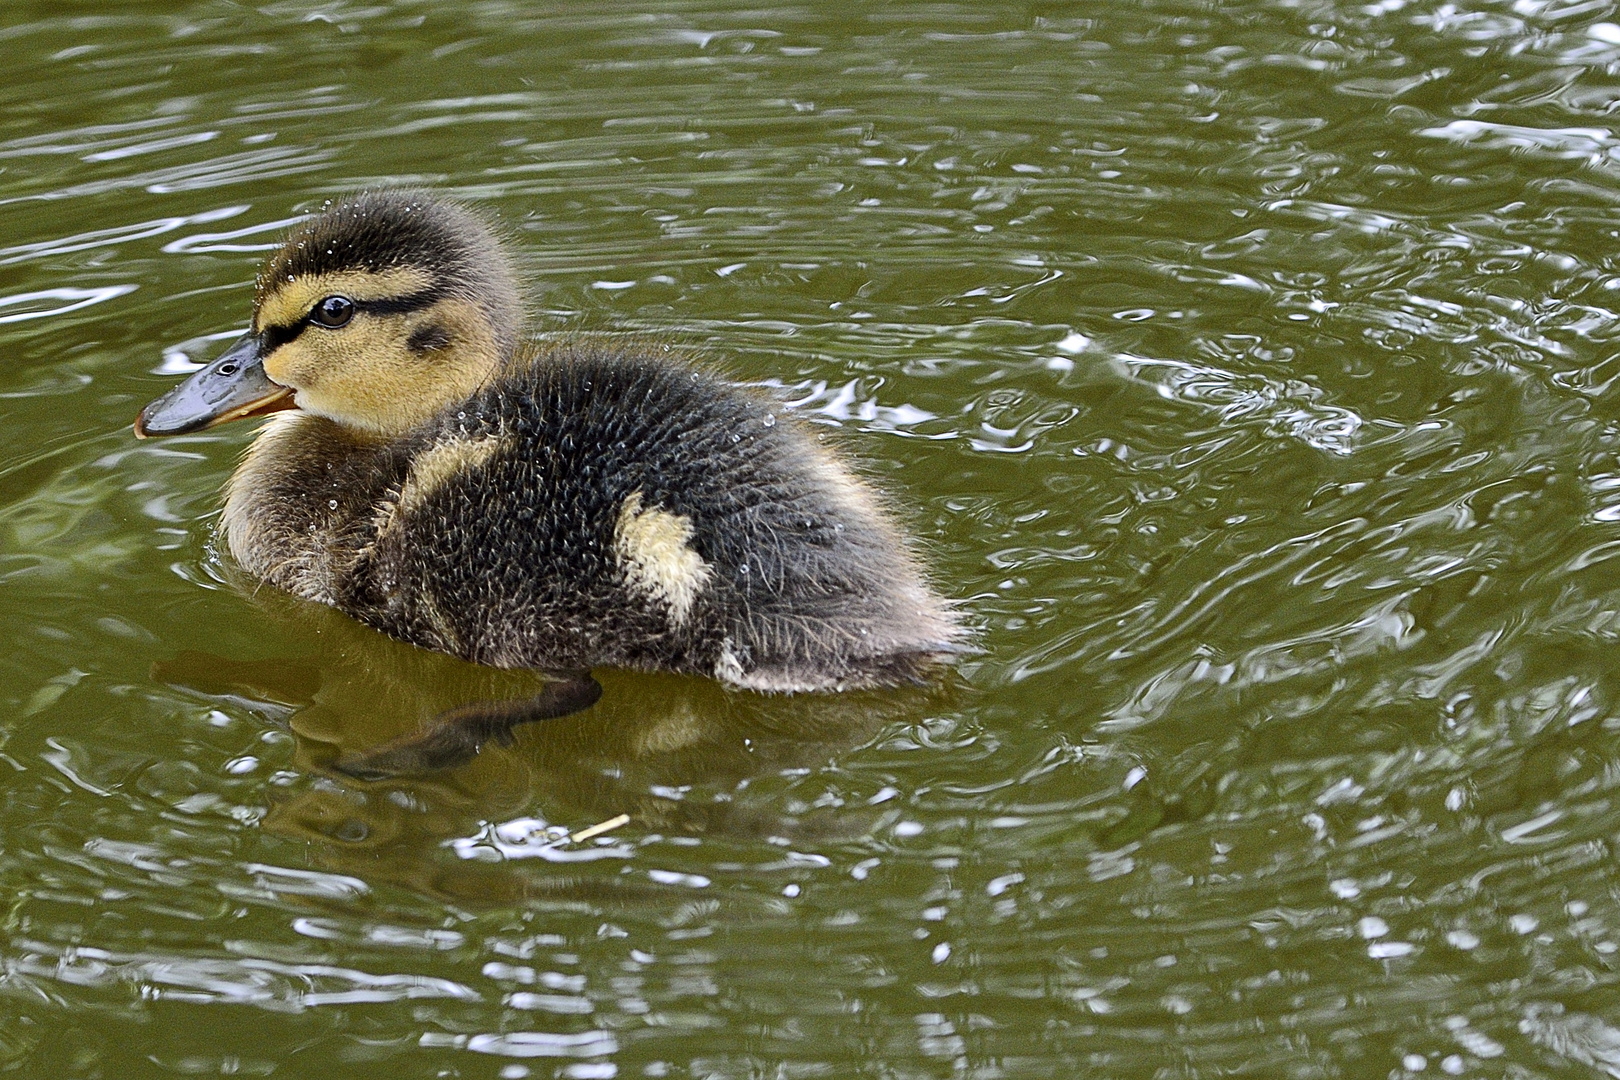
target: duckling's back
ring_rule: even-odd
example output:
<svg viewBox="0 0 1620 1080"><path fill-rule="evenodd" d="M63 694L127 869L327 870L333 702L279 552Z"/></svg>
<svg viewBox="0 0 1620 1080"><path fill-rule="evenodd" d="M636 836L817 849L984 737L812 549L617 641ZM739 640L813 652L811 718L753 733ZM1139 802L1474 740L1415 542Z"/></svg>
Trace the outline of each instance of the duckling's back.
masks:
<svg viewBox="0 0 1620 1080"><path fill-rule="evenodd" d="M307 451L322 440L343 438L327 421L299 415L297 432L267 432L266 453L287 453L286 463L248 460L263 481L303 468L319 483L233 484L232 500L274 486L284 500L302 489L320 529L293 520L277 533L285 544L318 532L296 559L236 550L247 567L294 591L330 602L396 637L494 666L568 670L607 666L699 672L748 689L793 691L884 685L917 680L956 648L962 634L952 611L928 588L904 542L870 492L776 403L655 355L575 346L557 349L521 366L392 446ZM333 455L346 459L342 480L331 481ZM243 505L227 512L227 523L253 516Z"/></svg>

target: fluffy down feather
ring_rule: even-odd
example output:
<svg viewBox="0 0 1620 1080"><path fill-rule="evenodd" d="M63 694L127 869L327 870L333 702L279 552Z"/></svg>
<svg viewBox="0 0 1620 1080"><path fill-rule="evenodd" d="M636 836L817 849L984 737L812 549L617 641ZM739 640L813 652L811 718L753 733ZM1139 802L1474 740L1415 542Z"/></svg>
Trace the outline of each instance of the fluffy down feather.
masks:
<svg viewBox="0 0 1620 1080"><path fill-rule="evenodd" d="M951 610L929 590L902 539L869 491L777 404L657 354L568 345L532 358L400 441L374 445L357 440L332 421L297 413L278 417L256 443L230 485L225 518L229 546L247 570L299 595L333 604L394 637L494 666L561 670L608 666L703 673L746 688L791 691L916 682L957 647L961 633ZM658 513L683 524L648 557L672 559L671 574L703 567L681 610L646 584L647 569L626 557L622 528L627 509L632 515Z"/></svg>

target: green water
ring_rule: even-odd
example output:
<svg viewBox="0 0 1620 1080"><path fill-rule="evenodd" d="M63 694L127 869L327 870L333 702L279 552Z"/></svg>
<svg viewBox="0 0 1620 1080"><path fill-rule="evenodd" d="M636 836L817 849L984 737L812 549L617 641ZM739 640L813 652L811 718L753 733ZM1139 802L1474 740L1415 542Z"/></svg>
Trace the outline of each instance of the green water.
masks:
<svg viewBox="0 0 1620 1080"><path fill-rule="evenodd" d="M0 690L0 1074L45 1078L228 1075L307 1077L1587 1077L1620 1074L1620 392L1614 311L1620 290L1620 18L1609 3L1419 1L628 7L289 1L129 2L6 5L0 13ZM438 779L367 786L339 781L326 764L514 681L415 651L238 581L215 536L217 493L252 425L136 444L134 412L245 325L255 265L288 221L359 185L430 184L495 217L523 264L538 333L637 332L700 352L829 426L896 500L984 648L937 692L814 699L758 698L683 679L606 674L604 702ZM577 844L562 835L625 813L630 824Z"/></svg>

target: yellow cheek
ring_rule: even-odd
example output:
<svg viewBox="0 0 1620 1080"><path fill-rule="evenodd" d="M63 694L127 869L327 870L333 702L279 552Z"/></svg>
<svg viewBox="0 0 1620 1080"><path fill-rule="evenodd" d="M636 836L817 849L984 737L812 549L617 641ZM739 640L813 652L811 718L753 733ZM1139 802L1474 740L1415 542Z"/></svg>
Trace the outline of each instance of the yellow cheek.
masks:
<svg viewBox="0 0 1620 1080"><path fill-rule="evenodd" d="M264 370L271 380L281 385L300 389L308 385L314 365L310 362L312 358L306 355L307 350L301 347L301 343L295 341L284 345L267 355L263 361Z"/></svg>
<svg viewBox="0 0 1620 1080"><path fill-rule="evenodd" d="M292 385L290 378L290 367L287 347L283 346L265 357L263 361L264 370L271 380L282 385Z"/></svg>

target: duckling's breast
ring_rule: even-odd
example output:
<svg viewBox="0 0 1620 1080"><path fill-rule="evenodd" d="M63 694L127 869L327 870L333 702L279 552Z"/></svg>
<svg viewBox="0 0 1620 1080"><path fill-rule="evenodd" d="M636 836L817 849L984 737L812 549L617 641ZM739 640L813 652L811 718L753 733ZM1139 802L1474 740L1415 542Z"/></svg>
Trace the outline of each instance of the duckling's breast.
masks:
<svg viewBox="0 0 1620 1080"><path fill-rule="evenodd" d="M222 524L228 546L240 565L249 573L307 599L340 606L361 555L376 533L375 518L404 473L405 462L397 447L362 443L328 420L300 412L284 412L273 416L260 432L227 484Z"/></svg>

